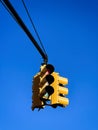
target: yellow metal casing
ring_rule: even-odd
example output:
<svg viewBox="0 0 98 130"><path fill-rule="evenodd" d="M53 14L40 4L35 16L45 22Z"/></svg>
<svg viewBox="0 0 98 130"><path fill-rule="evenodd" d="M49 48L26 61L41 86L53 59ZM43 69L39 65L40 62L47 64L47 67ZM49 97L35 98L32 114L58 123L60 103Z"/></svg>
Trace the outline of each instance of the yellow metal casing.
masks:
<svg viewBox="0 0 98 130"><path fill-rule="evenodd" d="M56 105L66 106L70 103L69 102L68 98L64 97L64 96L68 94L68 88L63 87L68 84L68 79L63 77L60 77L58 73L54 72L53 71L52 75L54 78L54 82L50 85L52 85L54 89L54 93L52 94L50 98L51 100L51 105L55 105L58 104Z"/></svg>
<svg viewBox="0 0 98 130"><path fill-rule="evenodd" d="M68 84L68 79L63 77L59 76L59 73L53 72L53 68L52 65L48 64L47 66L46 64L40 67L40 72L35 75L33 79L32 92L33 92L32 99L32 110L34 110L36 108L44 108L47 103L45 102L50 101L50 104L47 104L53 106L53 107L58 106L64 106L64 107L68 105L69 103L69 99L64 96L68 94L68 88L64 87L64 86Z"/></svg>
<svg viewBox="0 0 98 130"><path fill-rule="evenodd" d="M32 110L34 110L36 108L43 108L44 106L43 100L42 102L40 99L40 83L39 85L40 81L40 73L38 73L38 74L34 76L33 80L32 91L33 92L32 99Z"/></svg>
<svg viewBox="0 0 98 130"><path fill-rule="evenodd" d="M47 81L45 77L50 73L47 72L46 65L45 63L44 65L40 67L40 76L39 89L39 94L40 98L43 97L44 93L44 90L47 85L48 85ZM44 96L44 98L45 98L45 97Z"/></svg>
<svg viewBox="0 0 98 130"><path fill-rule="evenodd" d="M46 77L50 75L51 75L53 68L53 66L49 64L48 65L44 64L44 65L40 67L40 81L39 85L40 93L40 98L44 99L49 100L49 96L48 98L45 94L47 93L46 89L47 85L49 88L50 83L48 81ZM51 68L52 68L52 69L51 70ZM50 80L51 80L51 79L50 78Z"/></svg>
<svg viewBox="0 0 98 130"><path fill-rule="evenodd" d="M49 84L46 77L51 74L53 70L53 66L49 64L47 65L45 64L40 67L40 72L35 75L33 79L32 92L33 92L32 99L32 110L34 110L36 108L41 108L45 107L45 101L48 100L49 100L49 96L47 96L46 92L47 94L46 87L49 87Z"/></svg>

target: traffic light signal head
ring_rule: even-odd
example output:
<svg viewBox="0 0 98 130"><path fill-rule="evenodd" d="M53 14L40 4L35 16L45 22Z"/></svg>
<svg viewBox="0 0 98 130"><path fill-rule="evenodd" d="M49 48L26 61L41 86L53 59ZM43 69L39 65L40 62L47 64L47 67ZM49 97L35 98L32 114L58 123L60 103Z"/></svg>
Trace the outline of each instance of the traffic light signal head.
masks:
<svg viewBox="0 0 98 130"><path fill-rule="evenodd" d="M64 86L68 84L68 79L60 76L59 75L59 74L55 72L52 74L54 78L54 83L53 81L52 85L54 89L54 92L51 96L51 104L53 107L58 106L63 106L64 107L68 105L69 103L68 97L67 99L66 97L64 96L68 94L68 88L64 88L66 87Z"/></svg>
<svg viewBox="0 0 98 130"><path fill-rule="evenodd" d="M32 98L32 107L31 107L33 111L35 108L44 108L44 103L41 101L39 95L40 91L39 87L40 88L39 84L40 80L40 74L39 73L35 75L33 79L32 92L33 93Z"/></svg>
<svg viewBox="0 0 98 130"><path fill-rule="evenodd" d="M49 100L50 95L53 94L54 90L54 89L50 84L54 82L54 77L50 74L54 71L54 67L50 64L47 65L45 64L40 67L40 72L36 75L34 76L33 80L33 84L32 88L33 92L32 101L33 99L32 106L32 110L34 110L34 108L42 108L44 107L47 100Z"/></svg>
<svg viewBox="0 0 98 130"><path fill-rule="evenodd" d="M54 88L50 85L54 82L54 77L50 74L53 73L54 69L54 67L50 64L42 66L41 65L40 79L40 96L41 100L49 100L49 96L54 92Z"/></svg>
<svg viewBox="0 0 98 130"><path fill-rule="evenodd" d="M40 72L36 75L34 76L32 90L33 90L33 94L32 98L33 102L32 106L32 110L34 110L34 108L44 108L46 104L47 105L51 106L55 108L57 107L55 106L60 106L64 107L68 105L69 103L69 102L68 98L64 97L68 94L68 88L67 88L64 86L68 84L68 79L63 77L59 76L59 73L54 72L54 67L52 65L48 64L49 65L45 64L40 67ZM50 104L47 104L47 101L50 101Z"/></svg>

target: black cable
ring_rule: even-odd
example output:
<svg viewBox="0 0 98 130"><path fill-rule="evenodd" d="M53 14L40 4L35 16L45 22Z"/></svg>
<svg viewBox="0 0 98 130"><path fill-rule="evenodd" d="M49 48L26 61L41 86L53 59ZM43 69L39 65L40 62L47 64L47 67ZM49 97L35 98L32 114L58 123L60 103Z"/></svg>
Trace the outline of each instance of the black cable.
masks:
<svg viewBox="0 0 98 130"><path fill-rule="evenodd" d="M34 45L38 51L41 55L44 60L44 63L47 63L48 62L48 58L40 47L37 42L32 35L25 24L24 23L21 18L16 11L12 5L9 0L2 0L2 2L4 6L4 8L5 6L8 11L9 13L10 11L11 17L12 15L17 22L27 35L28 37Z"/></svg>
<svg viewBox="0 0 98 130"><path fill-rule="evenodd" d="M37 31L33 21L28 10L24 1L25 0L22 0L23 5L29 18L32 25L37 36L41 46L46 56L47 56L47 54L44 47L39 35Z"/></svg>
<svg viewBox="0 0 98 130"><path fill-rule="evenodd" d="M2 4L4 7L13 18L17 23L18 23L17 19L15 17L5 4L3 0L0 0Z"/></svg>
<svg viewBox="0 0 98 130"><path fill-rule="evenodd" d="M13 14L6 5L3 0L0 0L2 4L4 7L13 18L17 23L20 27L21 27L21 26L14 15Z"/></svg>

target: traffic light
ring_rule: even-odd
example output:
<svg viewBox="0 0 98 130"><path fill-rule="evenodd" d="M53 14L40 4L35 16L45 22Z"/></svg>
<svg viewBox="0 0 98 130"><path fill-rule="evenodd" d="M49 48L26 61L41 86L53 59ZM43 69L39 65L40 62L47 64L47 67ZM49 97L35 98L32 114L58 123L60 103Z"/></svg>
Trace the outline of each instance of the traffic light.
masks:
<svg viewBox="0 0 98 130"><path fill-rule="evenodd" d="M53 86L54 90L54 92L51 96L51 106L55 108L58 106L60 106L64 107L68 105L69 103L69 102L68 98L67 98L64 96L68 94L68 88L64 88L66 87L64 86L68 84L68 79L63 77L59 76L59 74L55 72L53 72L52 76L54 77L54 81L51 85Z"/></svg>
<svg viewBox="0 0 98 130"><path fill-rule="evenodd" d="M54 69L54 67L50 64L46 64L48 65L44 64L46 65L41 66L40 77L40 84L39 82L40 90L40 95L39 93L40 98L42 101L46 101L49 100L50 95L53 94L54 90L54 88L50 85L54 82L54 78L51 74L53 73Z"/></svg>
<svg viewBox="0 0 98 130"><path fill-rule="evenodd" d="M39 95L40 91L39 87L40 77L40 73L39 73L35 75L33 79L32 92L33 93L32 98L32 107L31 107L33 111L35 108L44 108L44 103L40 100Z"/></svg>
<svg viewBox="0 0 98 130"><path fill-rule="evenodd" d="M54 92L54 88L50 85L54 82L54 78L51 74L53 73L54 69L54 67L50 64L45 64L40 67L40 72L34 76L33 80L32 93L33 91L32 100L32 110L36 109L34 108L40 108L38 109L43 108L44 108L46 104L46 101L51 100L49 99L50 95L52 95Z"/></svg>
<svg viewBox="0 0 98 130"><path fill-rule="evenodd" d="M34 108L38 108L40 109L45 107L46 105L51 106L55 108L58 106L64 107L68 105L69 103L69 99L65 97L68 93L68 88L67 88L64 86L68 84L68 79L60 76L59 73L54 72L54 67L50 64L45 64L41 66L40 69L39 73L36 74L33 79L32 92L33 92L32 99L32 110L36 109ZM47 103L48 101L48 105Z"/></svg>

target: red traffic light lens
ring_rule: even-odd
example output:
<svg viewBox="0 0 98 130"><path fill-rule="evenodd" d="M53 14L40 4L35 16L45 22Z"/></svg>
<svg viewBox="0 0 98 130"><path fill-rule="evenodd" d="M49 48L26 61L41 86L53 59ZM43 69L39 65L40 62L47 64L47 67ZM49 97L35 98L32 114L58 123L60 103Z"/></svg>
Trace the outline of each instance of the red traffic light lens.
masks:
<svg viewBox="0 0 98 130"><path fill-rule="evenodd" d="M46 67L48 72L49 72L50 75L54 70L54 66L50 64L49 63Z"/></svg>

